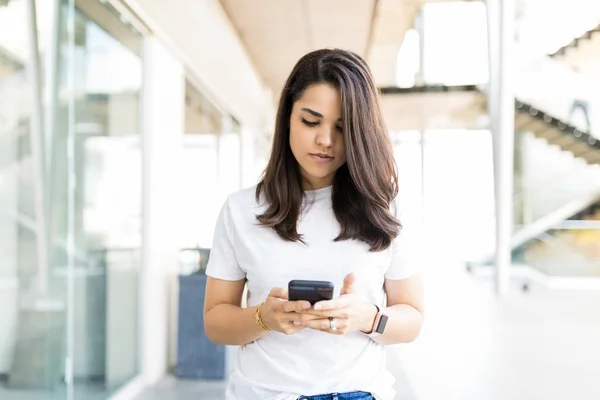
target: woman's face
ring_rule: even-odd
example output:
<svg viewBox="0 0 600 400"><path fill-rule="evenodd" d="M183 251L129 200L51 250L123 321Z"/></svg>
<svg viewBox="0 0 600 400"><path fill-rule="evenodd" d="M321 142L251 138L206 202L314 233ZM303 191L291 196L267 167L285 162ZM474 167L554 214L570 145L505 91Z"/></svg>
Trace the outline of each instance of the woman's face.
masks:
<svg viewBox="0 0 600 400"><path fill-rule="evenodd" d="M339 92L334 86L324 83L308 86L301 97L294 103L290 119L290 147L300 167L303 189L319 189L331 185L336 172L346 161L345 154L341 109L341 100Z"/></svg>

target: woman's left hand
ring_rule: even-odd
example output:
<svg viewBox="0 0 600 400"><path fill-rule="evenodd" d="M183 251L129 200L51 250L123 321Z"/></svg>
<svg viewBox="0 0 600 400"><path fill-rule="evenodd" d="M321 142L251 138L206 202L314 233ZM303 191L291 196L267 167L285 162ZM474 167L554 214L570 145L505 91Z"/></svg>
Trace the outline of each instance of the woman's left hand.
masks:
<svg viewBox="0 0 600 400"><path fill-rule="evenodd" d="M341 335L361 330L366 333L370 333L377 311L377 307L373 304L364 302L354 290L355 275L351 273L345 277L341 295L336 299L318 302L312 308L302 312L302 313L314 315L322 317L314 320L301 322L303 326L329 333Z"/></svg>

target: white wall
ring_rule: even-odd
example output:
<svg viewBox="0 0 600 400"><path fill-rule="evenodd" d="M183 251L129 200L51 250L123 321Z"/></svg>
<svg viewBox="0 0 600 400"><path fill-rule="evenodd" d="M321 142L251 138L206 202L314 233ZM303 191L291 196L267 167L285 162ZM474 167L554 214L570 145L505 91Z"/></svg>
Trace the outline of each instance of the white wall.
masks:
<svg viewBox="0 0 600 400"><path fill-rule="evenodd" d="M143 124L144 128L143 145L143 265L141 281L141 354L143 376L150 385L156 382L167 372L169 344L169 329L171 314L171 294L169 288L178 271L179 245L175 234L181 220L177 214L178 206L178 179L174 179L179 171L180 147L184 129L185 91L185 74L180 64L158 40L149 37L144 44L144 75L145 81L143 105Z"/></svg>
<svg viewBox="0 0 600 400"><path fill-rule="evenodd" d="M272 106L267 90L256 71L235 29L217 0L131 0L126 1L132 8L150 27L155 34L171 49L176 49L176 55L210 93L210 97L215 100L227 110L240 119L244 126L258 131L263 125L267 108Z"/></svg>

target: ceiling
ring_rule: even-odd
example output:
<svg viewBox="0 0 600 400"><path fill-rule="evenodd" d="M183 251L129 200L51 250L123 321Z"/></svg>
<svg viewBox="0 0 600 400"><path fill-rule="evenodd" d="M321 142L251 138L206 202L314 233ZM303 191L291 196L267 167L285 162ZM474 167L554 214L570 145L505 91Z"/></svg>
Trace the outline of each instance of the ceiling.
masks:
<svg viewBox="0 0 600 400"><path fill-rule="evenodd" d="M315 49L329 47L339 47L364 55L368 45L376 0L251 0L221 0L222 5L236 29L264 83L273 91L276 98L290 71L301 56Z"/></svg>
<svg viewBox="0 0 600 400"><path fill-rule="evenodd" d="M248 53L264 83L272 90L274 98L277 98L284 82L294 65L302 55L319 48L336 47L354 51L367 60L373 72L376 82L380 86L389 86L393 81L397 55L406 32L411 29L423 3L434 1L452 1L450 0L284 0L219 0L238 33Z"/></svg>

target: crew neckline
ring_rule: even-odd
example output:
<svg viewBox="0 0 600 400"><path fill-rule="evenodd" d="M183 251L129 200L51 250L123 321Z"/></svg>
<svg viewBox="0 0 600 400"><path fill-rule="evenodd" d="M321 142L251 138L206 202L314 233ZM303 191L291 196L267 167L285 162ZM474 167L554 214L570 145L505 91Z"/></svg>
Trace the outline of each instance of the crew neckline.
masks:
<svg viewBox="0 0 600 400"><path fill-rule="evenodd" d="M334 185L330 185L323 188L311 190L304 190L303 192L306 198L308 199L315 200L319 200L332 197L331 196L332 190Z"/></svg>

